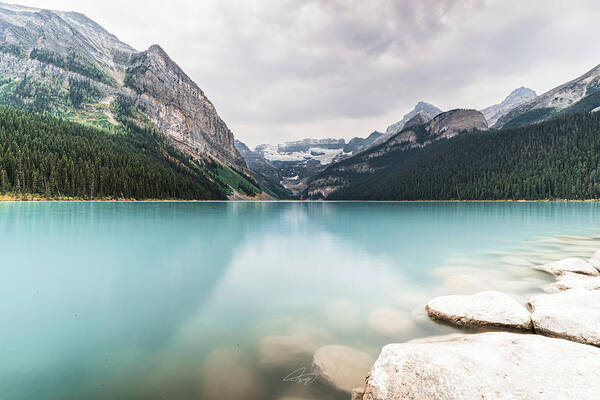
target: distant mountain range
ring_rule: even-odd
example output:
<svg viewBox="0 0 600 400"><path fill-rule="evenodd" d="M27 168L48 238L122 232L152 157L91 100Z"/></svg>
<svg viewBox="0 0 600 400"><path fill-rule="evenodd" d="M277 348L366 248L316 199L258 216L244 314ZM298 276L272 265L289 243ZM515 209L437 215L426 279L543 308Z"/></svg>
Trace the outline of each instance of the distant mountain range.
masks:
<svg viewBox="0 0 600 400"><path fill-rule="evenodd" d="M513 91L500 103L481 110L482 116L474 110L457 110L444 114L442 110L431 104L419 101L412 110L404 115L401 120L388 126L385 133L375 131L366 138L354 138L347 143L342 139L307 139L275 145L265 144L257 146L253 152L242 144L236 145L246 160L255 177L261 175L273 185L284 187L292 195L299 195L306 190L315 190L315 183L309 188L307 183L331 165L330 170L335 170L337 163L361 153L360 159L367 153L371 158L375 152L369 151L377 146L379 155L391 149L397 150L399 146L404 149L428 145L432 140L418 142L417 138L418 128L410 129L428 123L438 116L445 114L425 128L435 140L454 136L463 129L469 130L476 129L485 130L510 111L535 97L535 91L522 87ZM440 133L442 128L436 128L437 124L448 131ZM462 123L457 120L464 117Z"/></svg>
<svg viewBox="0 0 600 400"><path fill-rule="evenodd" d="M60 117L112 131L126 129L128 124L153 127L168 139L169 144L184 154L207 166L213 163L228 170L223 172L223 176L238 176L234 181L252 179L245 161L234 146L234 135L217 113L215 107L191 78L156 44L141 53L122 41L81 13L47 10L0 3L0 105L40 112L49 112ZM232 197L240 197L237 187L231 187Z"/></svg>
<svg viewBox="0 0 600 400"><path fill-rule="evenodd" d="M263 179L269 182L270 188L288 196L294 196L306 189L306 183L308 179L324 169L328 165L350 157L354 154L370 147L376 139L384 134L375 131L366 138L354 138L347 142L343 139L307 139L275 145L266 144L258 145L254 150L250 150L244 143L236 140L236 146L246 161L253 174L259 181Z"/></svg>
<svg viewBox="0 0 600 400"><path fill-rule="evenodd" d="M326 198L332 193L353 184L353 180L374 174L381 170L385 170L390 167L385 161L387 154L405 151L417 148L422 148L442 139L449 139L461 133L476 130L484 131L488 129L487 123L482 113L475 110L467 110L457 109L442 113L427 122L422 114L415 114L412 119L406 122L403 129L386 141L341 162L330 166L325 170L311 179L303 196L307 198Z"/></svg>

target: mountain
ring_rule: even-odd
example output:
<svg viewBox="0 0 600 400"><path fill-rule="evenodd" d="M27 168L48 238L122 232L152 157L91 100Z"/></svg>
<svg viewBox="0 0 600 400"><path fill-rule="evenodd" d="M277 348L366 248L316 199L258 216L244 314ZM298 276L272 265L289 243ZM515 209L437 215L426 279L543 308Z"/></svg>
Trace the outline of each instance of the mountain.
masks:
<svg viewBox="0 0 600 400"><path fill-rule="evenodd" d="M245 160L251 172L252 176L261 186L269 191L271 191L273 196L280 199L288 199L292 197L292 193L281 184L283 178L281 174L281 170L269 163L262 155L262 154L252 150L244 143L236 139L235 141L235 145L239 152Z"/></svg>
<svg viewBox="0 0 600 400"><path fill-rule="evenodd" d="M337 185L336 189L326 193L329 200L446 200L591 199L600 199L600 186L597 180L599 171L600 137L597 130L600 125L600 113L579 113L523 127L458 135L448 140L437 141L426 147L387 153L381 157L363 161L372 173L351 170L355 164L353 158L345 160L338 164L334 171L327 170L316 179L328 180L332 188L335 182L350 181L348 185ZM327 187L323 184L318 190L322 191Z"/></svg>
<svg viewBox="0 0 600 400"><path fill-rule="evenodd" d="M491 106L481 110L482 113L486 119L489 126L493 126L498 120L500 118L519 106L532 100L537 96L536 92L528 88L521 87L511 92L501 103Z"/></svg>
<svg viewBox="0 0 600 400"><path fill-rule="evenodd" d="M372 145L376 140L383 136L383 133L376 131L374 131L366 138L355 137L349 141L343 149L344 153L348 153L352 154L366 149Z"/></svg>
<svg viewBox="0 0 600 400"><path fill-rule="evenodd" d="M385 142L332 165L312 178L303 194L304 198L328 198L332 193L353 185L355 180L359 180L365 177L376 179L376 174L393 167L394 166L384 161L389 159L389 155L414 149L426 147L443 139L449 139L456 136L460 133L476 130L488 130L487 123L483 115L479 111L456 109L438 115L428 122L417 124L424 121L426 117L419 115L415 115L407 122L411 122L408 126L390 138Z"/></svg>
<svg viewBox="0 0 600 400"><path fill-rule="evenodd" d="M505 128L523 126L542 121L576 113L593 111L600 107L600 65L599 65L578 78L557 87L519 106L497 120L493 127L498 129Z"/></svg>
<svg viewBox="0 0 600 400"><path fill-rule="evenodd" d="M416 116L420 114L424 122L427 122L432 119L443 111L435 106L420 100L411 111L404 115L401 120L389 126L388 127L383 135L375 140L373 144L376 145L382 143L402 130L408 122Z"/></svg>
<svg viewBox="0 0 600 400"><path fill-rule="evenodd" d="M59 117L93 126L113 132L126 132L134 127L152 127L166 137L168 144L187 156L207 165L216 163L222 179L233 184L232 189L235 193L239 186L253 185L246 163L234 145L234 136L204 93L180 67L156 44L141 53L120 40L83 14L40 9L0 3L0 105L33 111L50 113Z"/></svg>

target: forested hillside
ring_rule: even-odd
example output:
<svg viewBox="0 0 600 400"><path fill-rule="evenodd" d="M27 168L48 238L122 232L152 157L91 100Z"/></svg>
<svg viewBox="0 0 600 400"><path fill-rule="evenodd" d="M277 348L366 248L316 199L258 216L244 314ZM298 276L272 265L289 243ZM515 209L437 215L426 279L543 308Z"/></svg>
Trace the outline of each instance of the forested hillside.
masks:
<svg viewBox="0 0 600 400"><path fill-rule="evenodd" d="M46 198L109 199L113 198L152 199L224 199L232 190L219 178L225 170L223 166L215 164L203 164L184 155L168 144L165 137L150 127L141 127L123 120L127 128L121 131L108 131L68 121L47 115L0 107L0 193L8 193L17 197L24 194L37 194Z"/></svg>
<svg viewBox="0 0 600 400"><path fill-rule="evenodd" d="M425 148L393 152L370 161L368 167L373 173L344 172L343 164L352 160L345 160L339 164L335 176L351 183L329 195L327 199L396 200L472 200L503 199L600 199L600 113L584 113L521 128L483 132L465 133L453 138L435 143Z"/></svg>

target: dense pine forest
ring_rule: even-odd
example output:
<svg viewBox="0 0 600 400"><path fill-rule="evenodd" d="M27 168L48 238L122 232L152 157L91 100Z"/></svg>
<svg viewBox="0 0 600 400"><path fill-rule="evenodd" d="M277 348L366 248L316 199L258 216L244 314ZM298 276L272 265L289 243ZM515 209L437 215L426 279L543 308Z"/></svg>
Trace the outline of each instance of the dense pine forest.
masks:
<svg viewBox="0 0 600 400"><path fill-rule="evenodd" d="M331 194L327 199L396 200L460 200L515 199L600 199L600 113L583 113L521 128L463 134L449 140L440 141L422 149L393 152L370 161L369 166L377 170L372 174L358 174L350 172L336 172L336 176L353 182L346 187Z"/></svg>
<svg viewBox="0 0 600 400"><path fill-rule="evenodd" d="M0 193L10 193L17 197L22 194L36 194L46 198L110 199L114 198L149 199L225 199L229 188L218 176L222 173L222 167L211 164L203 164L184 156L167 143L164 137L151 128L130 124L121 132L112 132L67 121L47 115L0 107Z"/></svg>

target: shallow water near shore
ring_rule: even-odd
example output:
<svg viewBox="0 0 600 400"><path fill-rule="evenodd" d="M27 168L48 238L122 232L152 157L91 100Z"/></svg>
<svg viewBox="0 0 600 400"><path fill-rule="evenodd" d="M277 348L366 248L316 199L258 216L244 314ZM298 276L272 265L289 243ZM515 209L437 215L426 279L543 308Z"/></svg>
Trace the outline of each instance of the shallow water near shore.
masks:
<svg viewBox="0 0 600 400"><path fill-rule="evenodd" d="M589 257L600 245L600 204L559 202L395 203L178 203L174 202L120 203L0 203L0 267L2 272L0 314L0 399L286 399L346 399L350 396L329 386L321 379L309 382L283 378L301 367L311 373L313 352L322 345L343 344L376 357L383 344L454 331L427 320L422 306L433 296L494 289L503 291L524 302L530 294L539 292L552 279L528 266L571 256Z"/></svg>

